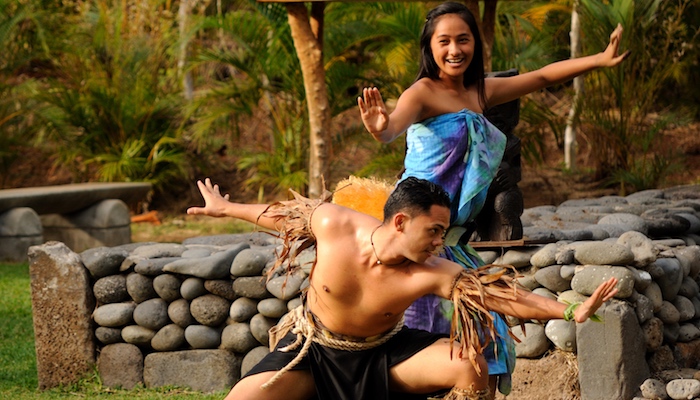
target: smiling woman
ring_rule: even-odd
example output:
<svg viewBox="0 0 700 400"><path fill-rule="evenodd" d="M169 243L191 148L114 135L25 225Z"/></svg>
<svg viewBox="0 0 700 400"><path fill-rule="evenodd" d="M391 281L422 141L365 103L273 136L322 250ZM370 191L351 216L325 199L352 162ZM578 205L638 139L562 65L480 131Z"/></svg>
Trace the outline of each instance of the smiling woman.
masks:
<svg viewBox="0 0 700 400"><path fill-rule="evenodd" d="M510 77L484 77L483 47L476 19L463 3L445 2L428 12L420 39L421 55L420 68L416 81L400 95L393 113L389 114L378 88L365 88L357 101L364 125L374 139L387 144L405 133L407 149L404 164L405 170L401 178L417 177L439 184L451 195L451 225L464 229L464 234L452 241L453 246L445 246L445 257L459 263L466 268L477 268L484 263L467 243L476 217L483 208L489 189L503 158L506 141L506 136L486 119L483 113L492 107L509 102L534 91L569 80L595 68L617 66L629 53L617 54L623 28L619 25L610 36L610 43L603 53L554 63L537 70ZM436 332L447 332L453 311L447 303L435 297L425 296L406 311L406 325ZM489 373L495 377L490 384L505 394L510 393L510 375L514 367L515 354L512 342L505 339L485 352L489 363ZM507 328L505 322L497 318L496 325L502 334Z"/></svg>

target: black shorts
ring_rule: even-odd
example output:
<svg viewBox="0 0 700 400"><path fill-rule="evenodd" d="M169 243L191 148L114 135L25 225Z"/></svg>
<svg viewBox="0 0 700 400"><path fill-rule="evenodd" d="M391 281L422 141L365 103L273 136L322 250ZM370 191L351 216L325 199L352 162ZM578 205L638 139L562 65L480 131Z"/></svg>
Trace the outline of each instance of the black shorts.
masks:
<svg viewBox="0 0 700 400"><path fill-rule="evenodd" d="M426 331L403 327L396 335L380 346L367 350L356 351L336 350L313 342L308 353L292 370L310 370L314 379L318 400L352 400L369 399L376 400L425 399L427 395L417 396L389 392L389 369L414 355L447 335L430 333ZM273 351L266 356L245 375L248 376L263 372L278 371L288 364L298 353L303 345L299 345L296 349L287 352ZM286 346L296 341L296 334L289 333L278 343L277 348Z"/></svg>

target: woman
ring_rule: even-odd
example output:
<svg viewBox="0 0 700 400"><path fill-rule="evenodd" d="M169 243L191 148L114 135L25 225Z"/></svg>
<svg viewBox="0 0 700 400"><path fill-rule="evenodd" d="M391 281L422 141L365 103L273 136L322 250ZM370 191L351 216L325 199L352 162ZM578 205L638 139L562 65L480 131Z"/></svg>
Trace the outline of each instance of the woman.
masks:
<svg viewBox="0 0 700 400"><path fill-rule="evenodd" d="M419 74L415 82L402 93L393 112L389 114L377 88L364 88L358 103L364 125L376 140L388 144L406 131L407 150L402 179L412 175L439 184L447 190L451 197L452 227L462 227L473 221L483 206L488 190L503 156L506 140L505 135L487 121L482 113L488 108L514 100L526 94L560 83L597 68L616 66L628 56L629 52L619 55L618 49L623 27L619 26L610 34L610 42L605 51L594 55L552 63L538 70L504 78L484 78L482 43L475 18L463 4L448 2L440 5L429 12L420 39L421 57ZM437 332L449 332L451 313L448 304L435 297L427 297L419 300L405 312L407 326ZM507 395L510 391L510 377L515 361L513 345L506 333L504 321L500 320L502 336L492 348L488 366L492 381L490 386ZM479 267L484 263L461 235L466 230L457 228L448 233L444 256L469 268Z"/></svg>

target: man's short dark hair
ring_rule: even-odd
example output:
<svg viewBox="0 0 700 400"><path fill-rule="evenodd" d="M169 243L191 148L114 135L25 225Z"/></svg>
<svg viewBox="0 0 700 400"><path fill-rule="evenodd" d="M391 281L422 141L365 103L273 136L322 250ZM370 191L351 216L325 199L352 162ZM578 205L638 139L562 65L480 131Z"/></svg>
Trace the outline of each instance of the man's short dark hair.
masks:
<svg viewBox="0 0 700 400"><path fill-rule="evenodd" d="M429 181L423 179L412 177L408 177L397 185L389 197L384 207L384 220L386 221L399 212L404 212L411 216L428 213L433 205L443 206L449 208L451 204L449 194L440 186Z"/></svg>

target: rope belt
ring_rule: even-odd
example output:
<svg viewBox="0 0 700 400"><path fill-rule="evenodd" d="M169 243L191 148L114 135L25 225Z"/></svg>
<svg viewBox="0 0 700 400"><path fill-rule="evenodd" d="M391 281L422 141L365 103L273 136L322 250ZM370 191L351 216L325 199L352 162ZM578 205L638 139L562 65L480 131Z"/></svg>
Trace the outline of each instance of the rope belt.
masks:
<svg viewBox="0 0 700 400"><path fill-rule="evenodd" d="M270 332L270 347L274 348L282 337L290 331L296 335L296 340L287 346L277 349L277 351L286 352L296 349L303 343L302 348L292 361L279 371L267 382L260 387L264 389L272 385L285 373L293 368L307 355L312 342L337 350L354 351L368 350L379 346L385 343L398 333L404 326L403 318L387 333L370 337L363 340L350 340L338 337L330 331L317 325L312 314L306 311L304 306L300 305L285 316Z"/></svg>

